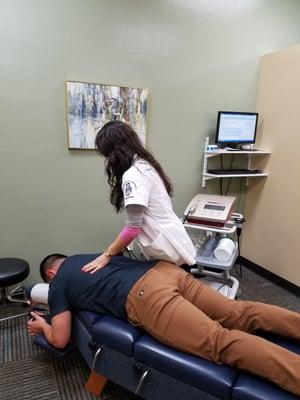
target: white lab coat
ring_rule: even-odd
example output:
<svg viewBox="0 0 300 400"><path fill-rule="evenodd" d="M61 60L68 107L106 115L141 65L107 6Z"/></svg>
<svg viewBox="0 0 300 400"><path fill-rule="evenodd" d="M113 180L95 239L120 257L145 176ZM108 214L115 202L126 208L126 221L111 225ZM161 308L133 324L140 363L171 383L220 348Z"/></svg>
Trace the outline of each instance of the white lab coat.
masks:
<svg viewBox="0 0 300 400"><path fill-rule="evenodd" d="M191 265L195 264L195 250L191 240L179 218L177 217L172 208L172 204L163 182L156 170L147 161L136 158L132 166L123 174L122 185L125 206L132 204L142 205L146 207L143 217L142 231L136 239L136 241L147 259L157 259L169 261L179 266L185 264Z"/></svg>

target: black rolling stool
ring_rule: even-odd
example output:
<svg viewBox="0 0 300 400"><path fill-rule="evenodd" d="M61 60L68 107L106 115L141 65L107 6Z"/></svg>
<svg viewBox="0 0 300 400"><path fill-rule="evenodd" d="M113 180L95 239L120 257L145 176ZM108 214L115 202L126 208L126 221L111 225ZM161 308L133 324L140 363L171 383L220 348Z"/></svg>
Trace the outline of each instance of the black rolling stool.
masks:
<svg viewBox="0 0 300 400"><path fill-rule="evenodd" d="M29 274L30 269L28 263L24 260L16 258L0 258L0 300L2 304L6 304L10 302L27 304L28 303L25 299L24 294L21 299L20 296L17 296L17 292L20 292L20 289L23 289L21 285L17 287L10 291L9 288L11 286L16 285L23 281ZM24 315L24 313L1 319L1 321L8 319L15 318L19 316ZM25 292L21 290L21 294Z"/></svg>

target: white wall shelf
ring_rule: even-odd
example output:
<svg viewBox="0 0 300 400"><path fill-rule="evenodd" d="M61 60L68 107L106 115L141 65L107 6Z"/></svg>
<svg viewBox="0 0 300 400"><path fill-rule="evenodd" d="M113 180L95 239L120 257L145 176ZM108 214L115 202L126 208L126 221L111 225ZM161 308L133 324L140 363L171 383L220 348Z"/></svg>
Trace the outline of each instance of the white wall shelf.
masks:
<svg viewBox="0 0 300 400"><path fill-rule="evenodd" d="M248 159L247 169L251 169L251 161L253 157L267 155L271 154L270 151L260 150L229 150L225 149L207 150L209 145L209 137L207 137L205 143L204 156L202 178L202 187L205 187L207 181L212 179L229 178L235 178L240 177L247 178L246 184L248 184L248 178L267 177L269 173L265 172L246 174L245 173L239 174L230 174L226 173L222 174L214 174L208 172L208 160L211 158L222 155L246 155Z"/></svg>

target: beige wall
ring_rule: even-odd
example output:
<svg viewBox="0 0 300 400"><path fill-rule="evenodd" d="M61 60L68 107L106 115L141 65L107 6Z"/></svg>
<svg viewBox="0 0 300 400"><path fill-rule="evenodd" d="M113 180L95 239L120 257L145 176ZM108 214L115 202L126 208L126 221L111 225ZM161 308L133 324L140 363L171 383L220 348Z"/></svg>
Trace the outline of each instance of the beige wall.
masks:
<svg viewBox="0 0 300 400"><path fill-rule="evenodd" d="M108 200L108 190L103 171L103 161L92 152L68 152L65 110L65 80L74 80L118 84L149 88L149 109L147 129L147 144L161 162L175 184L174 206L177 213L181 215L187 203L201 188L202 151L206 135L215 133L217 109L253 110L255 106L259 58L264 54L298 43L300 36L300 2L296 0L106 0L1 0L0 5L0 125L0 257L13 256L27 259L31 265L31 280L38 279L37 264L44 255L54 251L71 253L102 250L116 234L122 225L123 217L115 214Z"/></svg>
<svg viewBox="0 0 300 400"><path fill-rule="evenodd" d="M262 122L260 141L262 148L270 149L272 153L267 163L267 169L270 175L266 180L251 186L247 195L245 212L247 220L243 234L242 245L242 255L248 259L295 284L300 286L300 154L300 45L292 48L265 56L261 59L257 106Z"/></svg>

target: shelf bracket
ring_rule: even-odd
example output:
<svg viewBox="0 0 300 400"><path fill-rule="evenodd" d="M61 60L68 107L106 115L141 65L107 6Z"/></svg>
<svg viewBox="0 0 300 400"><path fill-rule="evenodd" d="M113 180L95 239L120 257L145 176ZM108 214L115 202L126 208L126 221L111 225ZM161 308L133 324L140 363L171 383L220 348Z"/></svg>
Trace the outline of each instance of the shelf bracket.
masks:
<svg viewBox="0 0 300 400"><path fill-rule="evenodd" d="M206 182L207 178L206 179L205 174L207 170L207 161L208 157L206 153L208 148L209 142L209 137L206 137L205 141L204 156L203 164L202 177L202 187L204 188L206 186Z"/></svg>

